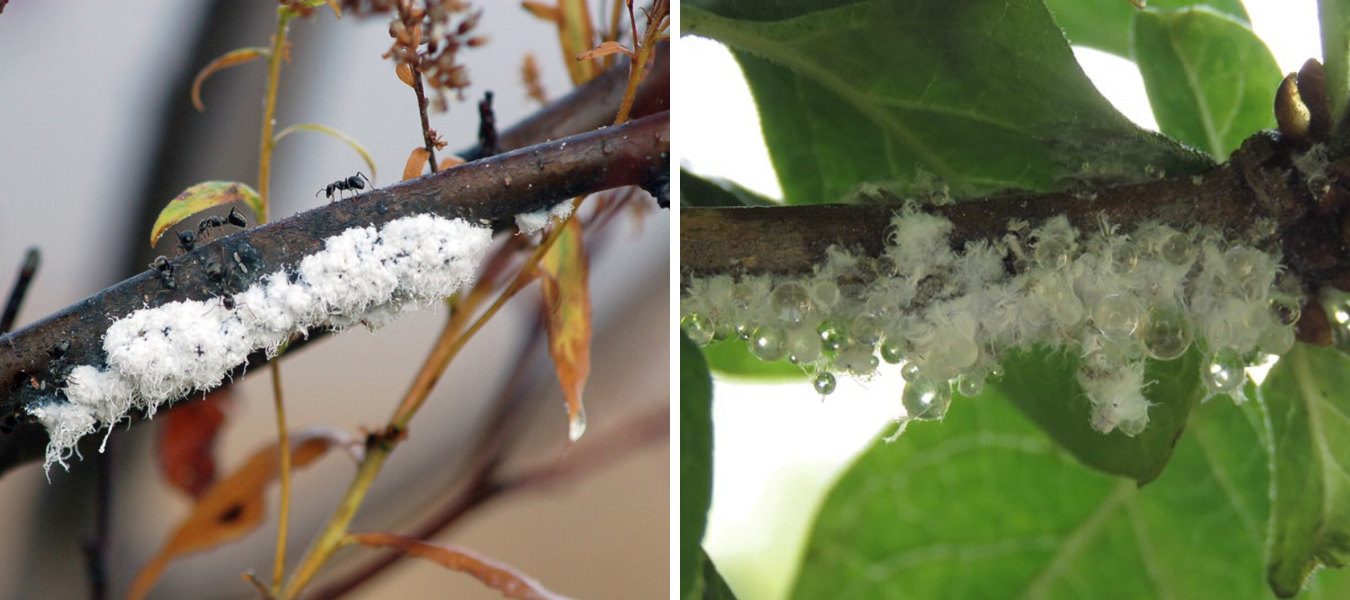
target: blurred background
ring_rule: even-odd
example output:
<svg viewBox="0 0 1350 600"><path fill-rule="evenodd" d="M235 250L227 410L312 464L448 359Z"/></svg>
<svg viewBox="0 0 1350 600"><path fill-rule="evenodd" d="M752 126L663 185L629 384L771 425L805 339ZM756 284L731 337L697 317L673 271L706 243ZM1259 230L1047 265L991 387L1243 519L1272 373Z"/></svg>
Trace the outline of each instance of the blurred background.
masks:
<svg viewBox="0 0 1350 600"><path fill-rule="evenodd" d="M40 247L43 261L17 322L19 328L141 271L154 254L147 241L152 221L164 203L192 184L215 178L257 184L258 140L267 67L260 61L216 73L203 86L204 114L188 101L192 78L208 61L236 47L268 45L275 26L275 1L184 0L28 2L15 0L0 13L0 289L7 293L28 246ZM590 598L666 598L669 588L669 443L665 425L619 444L616 436L669 414L669 215L643 193L644 215L628 211L588 240L595 335L586 400L590 429L568 453L563 396L535 324L539 303L534 288L512 301L453 363L379 477L352 529L400 531L452 497L493 405L512 382L521 416L505 472L555 466L584 455L590 465L538 487L483 504L435 539L469 548L516 567L562 595ZM337 128L366 145L379 170L371 174L354 150L331 137L300 132L279 142L273 163L271 210L277 220L327 201L314 193L333 181L363 170L381 187L396 182L409 153L422 142L415 98L382 56L390 44L387 18L336 18L325 6L290 26L291 61L282 67L276 127L313 122ZM445 320L445 311L423 311L376 333L356 328L287 356L283 366L289 426L330 425L357 437L384 423L406 390ZM93 536L98 456L87 453L68 473L55 469L49 482L37 462L6 473L0 483L0 597L85 597L90 589L81 543ZM536 57L547 96L556 100L571 89L554 24L534 18L517 3L485 2L478 30L490 43L460 53L473 86L430 122L454 151L477 143L477 99L493 90L498 125L504 130L540 108L527 97L520 70L527 53ZM192 506L189 497L166 484L156 465L156 440L169 415L117 429L111 437L111 516L107 552L108 592L121 597L135 574ZM239 575L249 568L269 580L275 545L277 486L271 487L267 524L241 541L173 563L153 594L160 598L257 596ZM270 380L260 368L235 385L217 447L217 477L223 477L276 437ZM353 462L332 452L294 477L288 566L293 566L356 472ZM407 559L349 596L500 598L468 576ZM373 556L374 551L346 549L326 575ZM514 376L511 367L523 352L529 368ZM612 1L591 6L608 16Z"/></svg>
<svg viewBox="0 0 1350 600"><path fill-rule="evenodd" d="M744 381L714 373L714 486L704 547L739 598L771 599L788 597L816 511L838 476L878 436L892 433L891 419L904 413L900 401L904 383L897 367L883 363L874 378L864 381L841 377L836 391L823 400L805 379L783 383ZM678 154L682 166L703 176L726 178L769 198L783 198L765 146L754 102L732 55L720 43L689 36L680 41L679 68L682 73L698 73L698 84L676 88L674 100L685 118L680 121ZM1283 72L1296 72L1309 57L1322 57L1315 0L1245 0L1254 31L1267 43ZM1126 59L1089 48L1074 47L1076 57L1096 86L1121 112L1143 128L1158 130L1137 66Z"/></svg>

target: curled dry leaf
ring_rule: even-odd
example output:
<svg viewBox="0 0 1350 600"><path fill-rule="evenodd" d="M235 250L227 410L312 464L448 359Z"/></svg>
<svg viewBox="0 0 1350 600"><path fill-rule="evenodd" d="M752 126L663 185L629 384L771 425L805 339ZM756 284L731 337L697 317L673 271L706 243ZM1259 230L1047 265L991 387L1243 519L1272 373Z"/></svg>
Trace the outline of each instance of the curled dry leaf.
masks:
<svg viewBox="0 0 1350 600"><path fill-rule="evenodd" d="M635 58L634 52L614 41L605 41L600 46L587 50L576 57L576 61L581 61L594 59L617 53L622 53Z"/></svg>
<svg viewBox="0 0 1350 600"><path fill-rule="evenodd" d="M445 170L466 163L466 160L458 156L452 155L441 160L439 164L439 170Z"/></svg>
<svg viewBox="0 0 1350 600"><path fill-rule="evenodd" d="M589 264L582 241L582 232L580 220L572 218L562 225L559 238L540 263L545 319L549 341L549 348L566 398L569 415L569 441L577 441L586 429L586 417L582 401L582 394L590 369L590 348L592 332L592 310L588 287Z"/></svg>
<svg viewBox="0 0 1350 600"><path fill-rule="evenodd" d="M211 548L242 537L262 524L266 512L264 490L278 475L279 452L275 443L255 453L242 467L204 493L188 516L183 520L158 553L142 567L128 593L129 598L144 598L157 582L171 561L182 556ZM335 447L353 450L358 447L344 431L326 427L314 427L294 432L290 436L293 468L305 467Z"/></svg>
<svg viewBox="0 0 1350 600"><path fill-rule="evenodd" d="M499 591L507 598L527 600L567 600L567 597L554 593L535 580L511 567L461 548L426 542L410 537L386 533L351 534L346 541L374 548L387 548L412 556L428 560L452 570L471 575L492 589Z"/></svg>
<svg viewBox="0 0 1350 600"><path fill-rule="evenodd" d="M377 177L376 167L368 150L360 143L353 138L338 130L330 127L311 123L305 123L288 127L274 135L274 144L289 134L299 131L312 131L330 135L346 143L356 151L362 157L371 173L372 180Z"/></svg>
<svg viewBox="0 0 1350 600"><path fill-rule="evenodd" d="M169 484L194 498L199 498L215 480L214 442L226 418L226 413L232 403L232 386L224 386L207 394L206 398L201 401L179 403L170 410L159 432L157 454L161 474Z"/></svg>
<svg viewBox="0 0 1350 600"><path fill-rule="evenodd" d="M270 56L270 49L263 47L247 47L231 51L214 60L199 71L191 86L191 99L197 110L204 111L204 104L200 97L201 86L210 75L222 69Z"/></svg>
<svg viewBox="0 0 1350 600"><path fill-rule="evenodd" d="M415 86L414 78L410 67L405 63L399 63L396 68L396 74L400 81L401 81L411 88Z"/></svg>
<svg viewBox="0 0 1350 600"><path fill-rule="evenodd" d="M262 212L262 198L253 188L244 183L227 181L208 181L190 187L171 200L160 213L152 229L151 238L152 248L169 228L192 215L212 207L233 202L242 201L254 212L255 217Z"/></svg>
<svg viewBox="0 0 1350 600"><path fill-rule="evenodd" d="M413 150L405 164L402 180L404 181L417 178L421 175L429 158L429 151L424 147L418 147Z"/></svg>

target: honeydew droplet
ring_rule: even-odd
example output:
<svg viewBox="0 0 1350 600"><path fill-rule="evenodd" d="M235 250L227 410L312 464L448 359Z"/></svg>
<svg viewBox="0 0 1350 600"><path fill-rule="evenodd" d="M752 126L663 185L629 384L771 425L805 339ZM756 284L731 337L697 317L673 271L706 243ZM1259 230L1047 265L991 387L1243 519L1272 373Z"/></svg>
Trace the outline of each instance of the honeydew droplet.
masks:
<svg viewBox="0 0 1350 600"><path fill-rule="evenodd" d="M1039 240L1035 247L1034 254L1035 261L1041 268L1057 270L1065 267L1069 261L1070 248L1063 240L1053 237Z"/></svg>
<svg viewBox="0 0 1350 600"><path fill-rule="evenodd" d="M1228 348L1223 348L1212 354L1206 365L1203 378L1206 385L1213 393L1229 393L1241 388L1245 381L1245 363L1235 350Z"/></svg>
<svg viewBox="0 0 1350 600"><path fill-rule="evenodd" d="M899 364L903 359L903 349L902 344L896 341L888 339L882 343L880 349L881 359L890 364Z"/></svg>
<svg viewBox="0 0 1350 600"><path fill-rule="evenodd" d="M789 281L778 284L770 294L770 306L775 316L786 324L796 324L804 321L813 309L813 302L805 287L798 283Z"/></svg>
<svg viewBox="0 0 1350 600"><path fill-rule="evenodd" d="M836 379L834 375L828 372L821 372L815 376L812 383L815 390L823 396L831 394L836 388Z"/></svg>
<svg viewBox="0 0 1350 600"><path fill-rule="evenodd" d="M585 432L587 427L587 420L584 407L579 407L576 413L570 416L569 421L569 427L568 434L570 442L575 442L579 440Z"/></svg>
<svg viewBox="0 0 1350 600"><path fill-rule="evenodd" d="M814 362L822 356L822 346L820 337L813 328L799 328L790 329L787 334L788 353L791 361L797 364L809 364Z"/></svg>
<svg viewBox="0 0 1350 600"><path fill-rule="evenodd" d="M1189 347L1193 339L1192 325L1188 316L1178 307L1171 305L1156 305L1148 311L1142 331L1142 341L1149 356L1159 360L1172 360L1181 356Z"/></svg>
<svg viewBox="0 0 1350 600"><path fill-rule="evenodd" d="M1301 309L1299 299L1293 297L1281 295L1277 295L1271 299L1270 304L1272 315L1277 323L1284 326L1290 326L1297 322L1301 316Z"/></svg>
<svg viewBox="0 0 1350 600"><path fill-rule="evenodd" d="M1122 273L1128 273L1134 270L1138 264L1139 260L1139 254L1137 249L1131 245L1126 245L1116 248L1113 254L1113 260L1115 271Z"/></svg>
<svg viewBox="0 0 1350 600"><path fill-rule="evenodd" d="M901 369L901 376L908 382L914 382L920 378L920 368L918 364L914 362L907 362Z"/></svg>
<svg viewBox="0 0 1350 600"><path fill-rule="evenodd" d="M1113 340L1124 340L1133 336L1138 326L1140 318L1143 312L1139 302L1131 296L1123 294L1111 294L1102 298L1092 313L1093 324L1107 338Z"/></svg>
<svg viewBox="0 0 1350 600"><path fill-rule="evenodd" d="M876 259L874 263L876 274L880 277L887 278L896 276L899 272L896 264L894 260L887 256L881 256Z"/></svg>
<svg viewBox="0 0 1350 600"><path fill-rule="evenodd" d="M734 329L737 338L743 341L750 341L751 336L754 332L754 328L753 328L747 324L742 323L737 325Z"/></svg>
<svg viewBox="0 0 1350 600"><path fill-rule="evenodd" d="M902 394L902 402L910 420L938 420L944 417L950 405L952 392L950 384L946 382L935 382L921 377L912 381L908 381Z"/></svg>
<svg viewBox="0 0 1350 600"><path fill-rule="evenodd" d="M692 342L701 347L706 346L711 343L714 337L714 328L710 322L704 317L696 313L691 313L683 317L681 321L682 329Z"/></svg>
<svg viewBox="0 0 1350 600"><path fill-rule="evenodd" d="M1287 326L1272 326L1263 329L1258 345L1262 353L1280 356L1288 352L1294 345L1296 336L1293 327Z"/></svg>
<svg viewBox="0 0 1350 600"><path fill-rule="evenodd" d="M833 281L823 279L814 283L813 288L815 299L825 308L833 307L840 300L840 291L838 285Z"/></svg>
<svg viewBox="0 0 1350 600"><path fill-rule="evenodd" d="M817 330L821 343L823 351L830 352L837 351L843 340L843 335L838 326L834 322L826 321L820 324Z"/></svg>
<svg viewBox="0 0 1350 600"><path fill-rule="evenodd" d="M781 329L773 326L762 326L755 329L750 341L750 347L751 353L761 360L768 362L779 360L785 356L787 351L784 335Z"/></svg>
<svg viewBox="0 0 1350 600"><path fill-rule="evenodd" d="M979 354L978 345L971 339L956 334L924 355L922 370L925 375L936 380L946 381L954 379L978 360Z"/></svg>
<svg viewBox="0 0 1350 600"><path fill-rule="evenodd" d="M850 337L855 343L871 346L881 339L882 323L880 318L873 314L869 313L864 313L857 316L854 320L852 326L849 331Z"/></svg>
<svg viewBox="0 0 1350 600"><path fill-rule="evenodd" d="M968 397L976 397L981 394L984 386L985 378L983 374L971 374L961 376L958 381L957 390L961 395Z"/></svg>
<svg viewBox="0 0 1350 600"><path fill-rule="evenodd" d="M1194 244L1190 241L1190 236L1182 233L1173 233L1163 244L1160 251L1163 258L1171 264L1178 267L1187 265L1194 259L1196 251Z"/></svg>

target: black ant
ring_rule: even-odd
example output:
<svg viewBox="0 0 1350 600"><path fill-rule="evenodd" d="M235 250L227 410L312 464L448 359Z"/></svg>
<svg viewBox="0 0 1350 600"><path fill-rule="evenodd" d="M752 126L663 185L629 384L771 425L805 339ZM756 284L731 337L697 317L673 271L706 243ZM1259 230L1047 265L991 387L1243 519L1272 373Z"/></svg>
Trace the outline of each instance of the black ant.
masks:
<svg viewBox="0 0 1350 600"><path fill-rule="evenodd" d="M176 281L173 276L173 266L171 262L163 256L158 256L149 266L158 272L161 284L167 290L172 290L176 289ZM190 234L192 232L185 232Z"/></svg>
<svg viewBox="0 0 1350 600"><path fill-rule="evenodd" d="M329 184L326 188L316 193L316 197L321 193L326 193L327 198L331 201L335 192L339 192L339 198L341 191L350 191L361 190L365 188L366 182L370 182L372 189L374 189L374 184L359 171L357 174ZM365 182L361 181L364 177Z"/></svg>
<svg viewBox="0 0 1350 600"><path fill-rule="evenodd" d="M179 247L183 253L191 252L195 246L197 236L190 230L186 230L178 233L177 236L179 240Z"/></svg>
<svg viewBox="0 0 1350 600"><path fill-rule="evenodd" d="M248 224L246 219L242 213L236 208L232 207L229 215L225 217L219 216L210 216L201 220L198 228L197 237L204 240L209 230L213 228L220 228L227 224L231 224L241 228L246 228Z"/></svg>

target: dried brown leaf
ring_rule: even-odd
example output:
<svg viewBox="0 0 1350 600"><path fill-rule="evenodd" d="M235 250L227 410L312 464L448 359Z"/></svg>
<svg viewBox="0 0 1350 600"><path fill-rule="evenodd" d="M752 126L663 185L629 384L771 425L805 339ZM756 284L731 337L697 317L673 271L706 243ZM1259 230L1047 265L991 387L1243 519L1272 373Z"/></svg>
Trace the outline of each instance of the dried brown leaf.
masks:
<svg viewBox="0 0 1350 600"><path fill-rule="evenodd" d="M402 181L404 181L420 177L425 166L429 159L430 153L425 147L418 147L413 150L405 164Z"/></svg>
<svg viewBox="0 0 1350 600"><path fill-rule="evenodd" d="M255 453L242 467L204 493L188 516L183 520L158 553L142 567L128 593L128 598L143 598L148 594L171 562L179 557L211 548L242 537L262 524L266 510L264 495L266 487L278 476L279 452L275 443ZM345 432L333 428L313 427L290 434L293 468L300 468L308 465L334 447L351 447L353 442Z"/></svg>
<svg viewBox="0 0 1350 600"><path fill-rule="evenodd" d="M598 58L617 53L622 53L632 57L636 57L632 51L618 43L613 41L606 41L599 46L585 51L576 57L577 61L589 60Z"/></svg>
<svg viewBox="0 0 1350 600"><path fill-rule="evenodd" d="M159 432L157 454L161 475L174 487L194 498L199 498L215 480L214 443L221 428L225 423L227 411L232 403L232 386L225 386L210 393L201 401L179 403L170 410Z"/></svg>
<svg viewBox="0 0 1350 600"><path fill-rule="evenodd" d="M592 310L588 286L589 262L583 245L581 223L574 217L565 223L558 239L540 263L545 320L549 341L549 348L566 398L569 415L569 440L576 441L586 430L586 418L581 397L590 369L590 348L592 333Z"/></svg>
<svg viewBox="0 0 1350 600"><path fill-rule="evenodd" d="M465 549L427 542L401 535L385 533L366 533L349 535L348 541L374 548L385 548L430 561L452 570L471 575L492 589L499 591L507 598L526 600L569 600L564 596L554 593L535 580L508 565L484 557Z"/></svg>
<svg viewBox="0 0 1350 600"><path fill-rule="evenodd" d="M194 105L199 111L204 111L204 105L200 97L200 87L209 76L217 71L265 57L270 56L270 49L263 47L247 47L231 51L214 60L198 72L191 87L191 98Z"/></svg>

